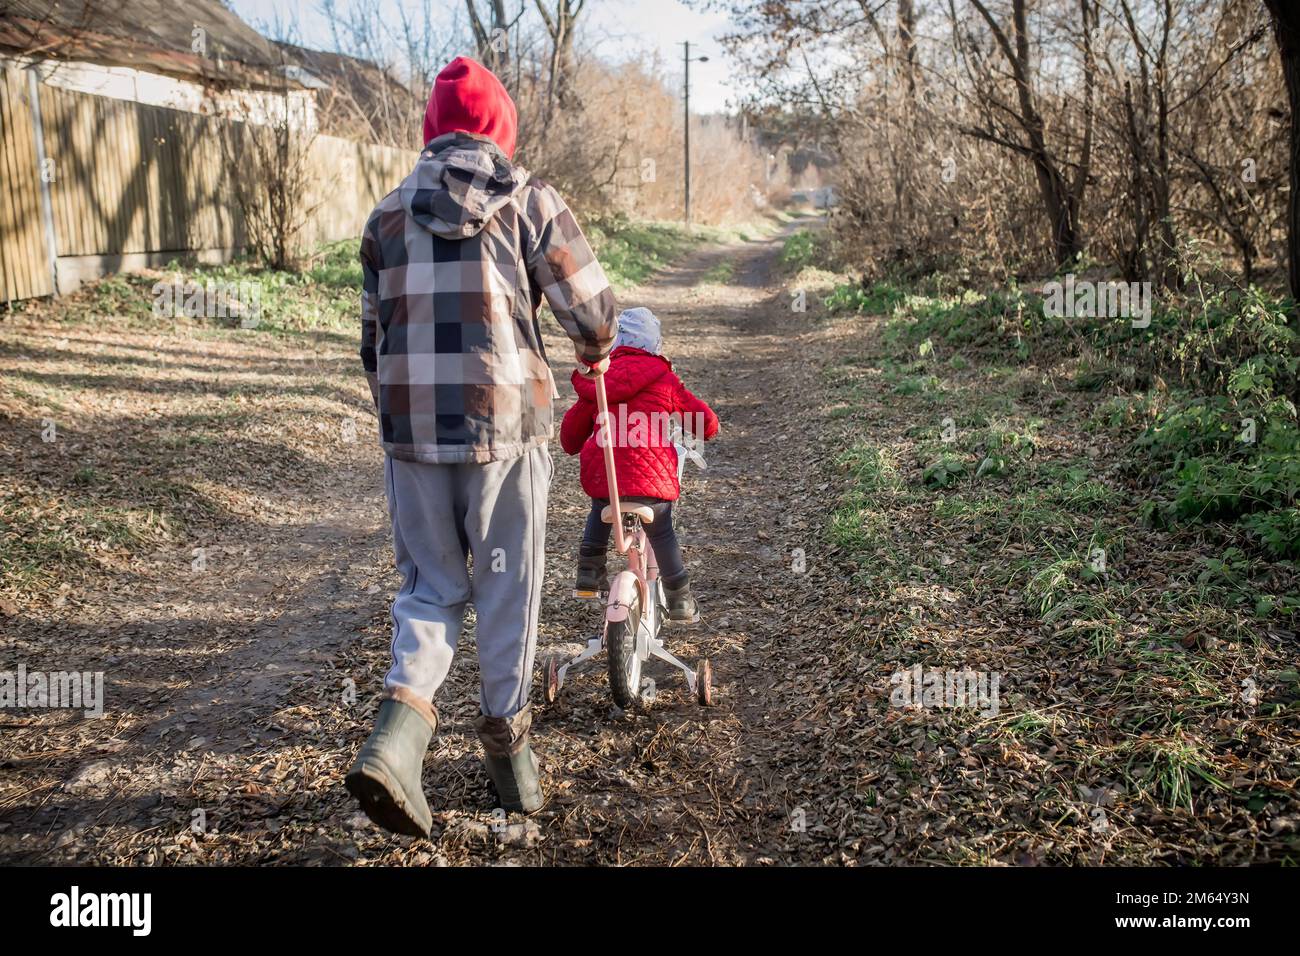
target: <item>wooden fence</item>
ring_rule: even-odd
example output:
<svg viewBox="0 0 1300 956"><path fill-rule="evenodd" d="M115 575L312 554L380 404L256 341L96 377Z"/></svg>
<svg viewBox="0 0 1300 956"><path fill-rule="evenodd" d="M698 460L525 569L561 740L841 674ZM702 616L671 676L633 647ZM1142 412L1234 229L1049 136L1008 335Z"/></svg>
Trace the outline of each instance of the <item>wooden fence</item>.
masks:
<svg viewBox="0 0 1300 956"><path fill-rule="evenodd" d="M64 291L86 274L100 274L146 260L201 253L228 254L244 247L245 233L232 179L251 175L248 169L232 168L234 151L221 149L222 137L246 135L245 125L198 114L75 92L33 82L27 71L0 70L0 298L12 300ZM313 186L303 205L313 210L304 230L306 245L357 236L375 202L400 182L415 162L416 152L319 136L311 142L307 158ZM31 91L38 90L34 110Z"/></svg>
<svg viewBox="0 0 1300 956"><path fill-rule="evenodd" d="M5 69L0 74L0 292L5 300L52 294L54 290L54 277L42 201L42 182L34 113L31 102L31 86L27 74Z"/></svg>

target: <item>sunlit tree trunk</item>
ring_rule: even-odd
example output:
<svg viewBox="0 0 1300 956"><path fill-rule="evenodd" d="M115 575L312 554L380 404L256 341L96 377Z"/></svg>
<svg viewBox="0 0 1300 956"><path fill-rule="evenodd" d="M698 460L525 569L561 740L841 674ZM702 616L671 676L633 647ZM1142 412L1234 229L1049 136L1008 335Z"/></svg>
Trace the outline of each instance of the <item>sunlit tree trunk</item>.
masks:
<svg viewBox="0 0 1300 956"><path fill-rule="evenodd" d="M1289 263L1289 285L1292 296L1300 301L1300 128L1297 124L1297 116L1300 109L1300 8L1291 0L1266 0L1266 5L1271 12L1287 89L1290 109L1290 147L1287 251Z"/></svg>

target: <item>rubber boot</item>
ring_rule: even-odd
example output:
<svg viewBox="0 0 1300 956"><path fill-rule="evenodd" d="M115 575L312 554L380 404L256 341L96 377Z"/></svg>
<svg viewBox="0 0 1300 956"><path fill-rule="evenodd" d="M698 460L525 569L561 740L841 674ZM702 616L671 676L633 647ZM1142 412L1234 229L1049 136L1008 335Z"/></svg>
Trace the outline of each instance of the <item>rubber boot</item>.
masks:
<svg viewBox="0 0 1300 956"><path fill-rule="evenodd" d="M664 584L665 597L668 605L669 621L689 623L696 623L701 619L698 604L691 591L689 578L689 574L684 574L672 581L665 579Z"/></svg>
<svg viewBox="0 0 1300 956"><path fill-rule="evenodd" d="M579 551L575 589L575 596L587 596L588 592L608 593L609 582L606 564L606 549L582 543Z"/></svg>
<svg viewBox="0 0 1300 956"><path fill-rule="evenodd" d="M502 808L508 811L530 814L541 808L544 802L538 772L537 763L529 744L529 730L531 723L531 703L512 718L480 716L474 724L484 748L484 765L494 785Z"/></svg>
<svg viewBox="0 0 1300 956"><path fill-rule="evenodd" d="M373 732L362 747L345 779L346 788L360 801L362 809L374 823L392 832L412 836L428 836L432 825L432 816L422 786L422 768L424 757L437 724L437 714L431 703L421 699L405 688L393 688L381 704Z"/></svg>

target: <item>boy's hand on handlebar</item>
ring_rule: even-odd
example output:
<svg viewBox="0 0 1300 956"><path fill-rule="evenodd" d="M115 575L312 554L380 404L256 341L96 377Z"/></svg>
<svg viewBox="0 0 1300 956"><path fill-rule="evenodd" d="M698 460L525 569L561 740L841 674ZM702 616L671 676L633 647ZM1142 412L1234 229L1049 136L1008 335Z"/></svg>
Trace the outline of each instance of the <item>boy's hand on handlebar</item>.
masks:
<svg viewBox="0 0 1300 956"><path fill-rule="evenodd" d="M607 356L599 362L593 365L589 364L581 358L578 359L578 370L580 375L589 378L594 378L596 374L604 373L609 367L609 360Z"/></svg>

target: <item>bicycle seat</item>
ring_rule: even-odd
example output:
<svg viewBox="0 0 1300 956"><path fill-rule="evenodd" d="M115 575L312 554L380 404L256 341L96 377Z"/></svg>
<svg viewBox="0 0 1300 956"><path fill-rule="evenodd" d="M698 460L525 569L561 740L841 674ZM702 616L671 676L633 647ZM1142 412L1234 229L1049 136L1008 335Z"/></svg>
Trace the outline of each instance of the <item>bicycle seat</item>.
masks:
<svg viewBox="0 0 1300 956"><path fill-rule="evenodd" d="M646 505L621 502L621 509L623 513L636 515L645 525L654 522L654 511L650 506ZM613 523L612 505L607 505L602 509L601 516L602 521L606 523Z"/></svg>

